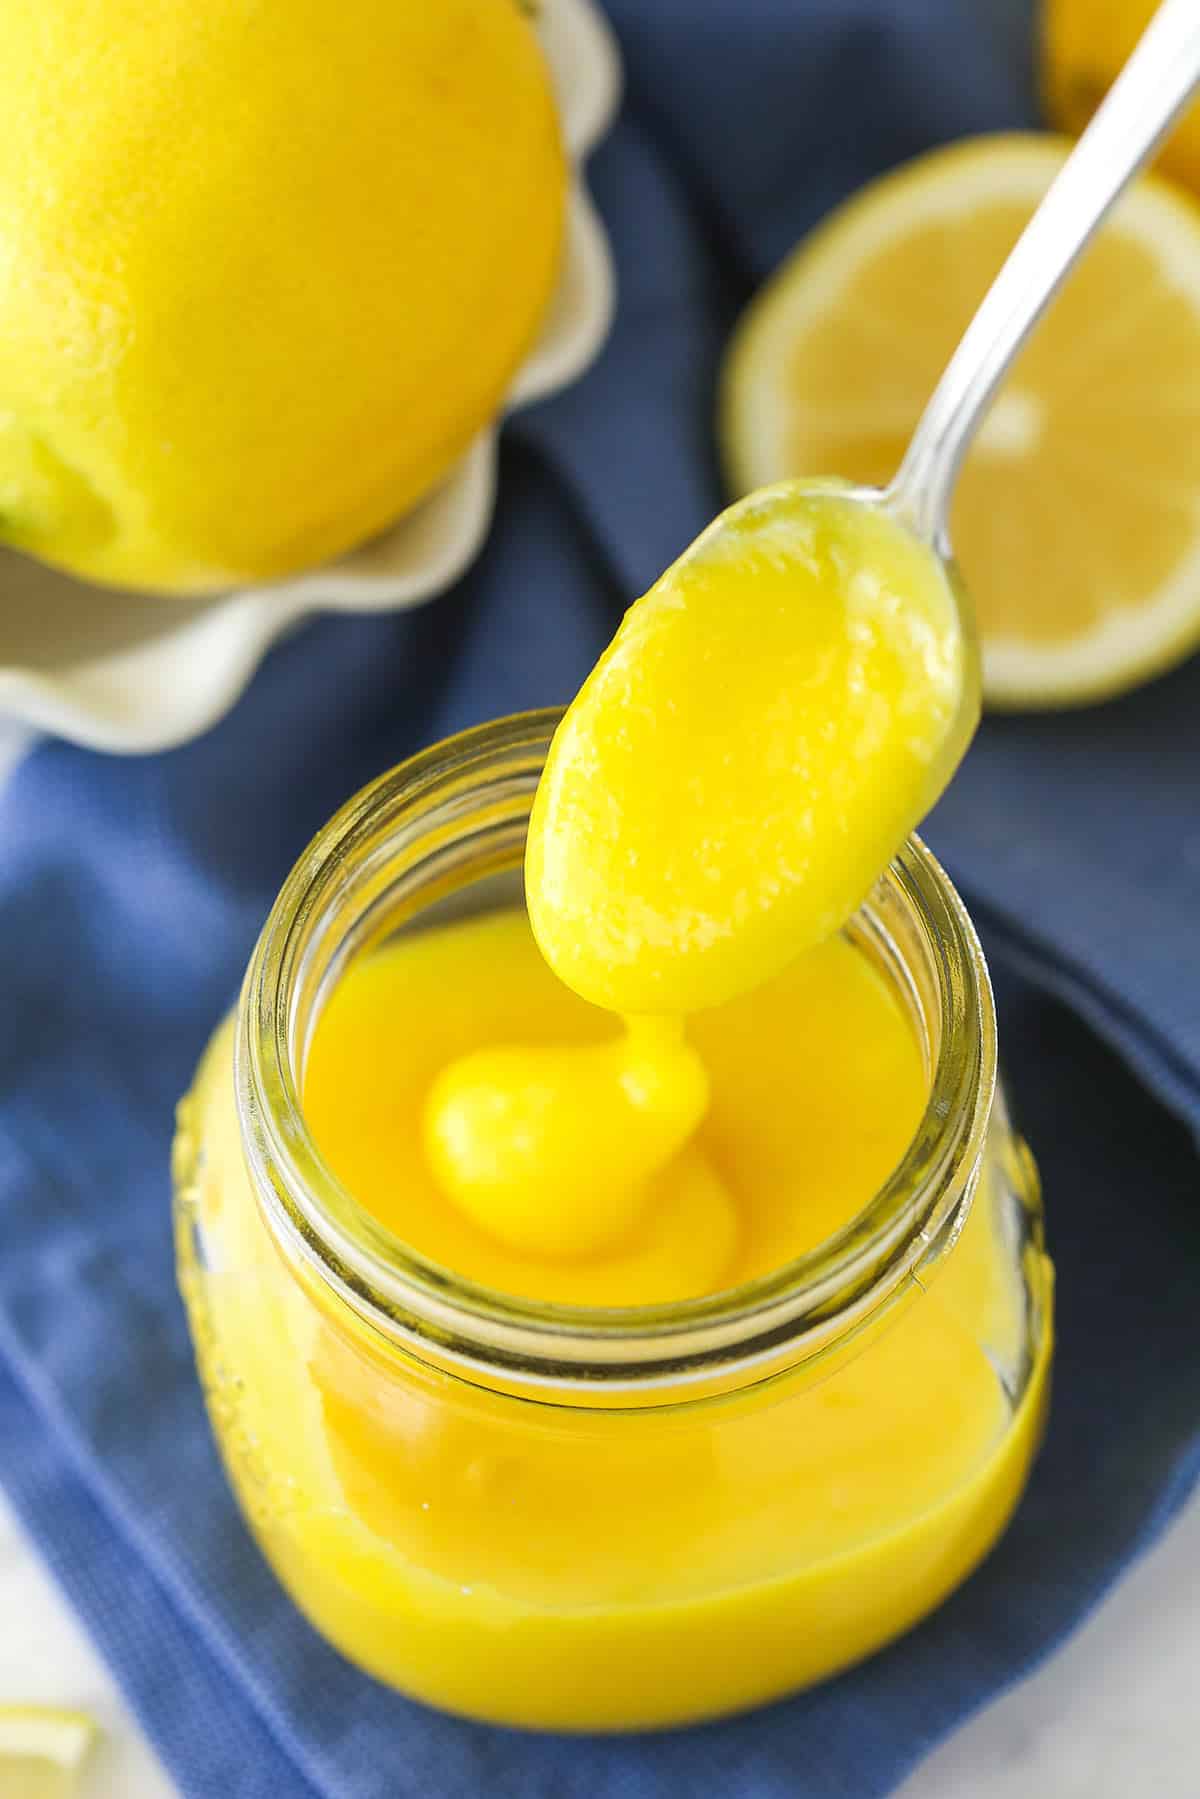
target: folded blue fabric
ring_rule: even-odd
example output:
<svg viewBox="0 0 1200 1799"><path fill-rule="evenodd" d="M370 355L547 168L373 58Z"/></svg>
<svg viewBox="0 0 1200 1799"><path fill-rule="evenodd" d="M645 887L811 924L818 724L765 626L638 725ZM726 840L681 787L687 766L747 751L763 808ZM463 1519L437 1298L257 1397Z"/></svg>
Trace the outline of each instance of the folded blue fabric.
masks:
<svg viewBox="0 0 1200 1799"><path fill-rule="evenodd" d="M621 124L595 162L595 186L618 251L622 303L611 345L578 388L513 423L504 448L500 515L485 557L455 592L415 615L319 623L274 655L230 718L201 742L163 757L117 762L46 744L0 798L0 1475L189 1799L424 1799L433 1794L533 1799L676 1799L706 1791L743 1799L868 1799L888 1792L929 1745L1061 1639L1171 1514L1200 1473L1200 1370L1194 1322L1200 1247L1193 1132L1200 1124L1200 805L1200 664L1087 714L988 724L930 829L982 921L999 976L1003 1037L1019 1109L1043 1167L1060 1282L1060 1367L1048 1444L1012 1529L979 1574L905 1642L822 1689L736 1722L654 1738L573 1743L469 1726L410 1705L351 1670L298 1617L252 1548L217 1468L170 1267L167 1164L174 1102L237 982L267 905L304 841L353 788L423 743L492 714L567 699L631 595L646 585L721 503L709 429L716 356L737 305L815 216L874 170L945 136L1029 119L1028 20L1022 8L931 0L655 0L612 0L630 77Z"/></svg>

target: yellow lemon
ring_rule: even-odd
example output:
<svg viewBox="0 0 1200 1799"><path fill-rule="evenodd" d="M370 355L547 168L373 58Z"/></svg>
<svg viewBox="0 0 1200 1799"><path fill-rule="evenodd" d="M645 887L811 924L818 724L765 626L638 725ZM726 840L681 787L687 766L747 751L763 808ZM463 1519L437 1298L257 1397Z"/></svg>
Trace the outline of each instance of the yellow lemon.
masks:
<svg viewBox="0 0 1200 1799"><path fill-rule="evenodd" d="M537 329L557 273L564 209L564 160L548 70L530 21L514 0L207 0L7 0L0 82L0 539L95 582L186 593L274 577L329 559L381 528L436 482L498 406Z"/></svg>
<svg viewBox="0 0 1200 1799"><path fill-rule="evenodd" d="M1080 134L1132 51L1156 9L1159 0L1046 0L1042 11L1039 48L1040 76L1047 116L1054 127L1074 135ZM1200 107L1197 103L1184 116L1165 143L1158 159L1161 169L1200 190Z"/></svg>
<svg viewBox="0 0 1200 1799"><path fill-rule="evenodd" d="M581 1257L610 1251L626 1240L649 1205L651 1179L680 1153L696 1131L709 1105L705 1068L675 1020L640 1019L619 1039L598 1044L506 1045L476 1049L440 1070L425 1105L425 1144L428 1161L443 1190L483 1230L518 1251L550 1257ZM580 1143L588 1144L588 1156L581 1161Z"/></svg>
<svg viewBox="0 0 1200 1799"><path fill-rule="evenodd" d="M950 522L953 545L978 617L985 699L994 707L1050 707L1100 699L1168 666L1200 642L1200 208L1172 184L1147 176L1126 195L1012 369L965 463ZM992 279L1069 152L1066 140L1037 133L975 139L930 153L862 189L801 244L752 304L736 332L722 376L721 431L731 483L738 492L793 474L837 473L854 480L886 484L951 352Z"/></svg>

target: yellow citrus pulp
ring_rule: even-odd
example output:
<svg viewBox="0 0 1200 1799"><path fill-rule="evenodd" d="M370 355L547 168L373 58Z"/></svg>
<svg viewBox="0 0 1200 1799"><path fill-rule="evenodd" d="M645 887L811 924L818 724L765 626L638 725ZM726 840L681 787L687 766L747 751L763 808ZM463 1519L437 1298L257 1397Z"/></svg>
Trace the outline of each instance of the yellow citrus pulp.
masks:
<svg viewBox="0 0 1200 1799"><path fill-rule="evenodd" d="M96 582L182 593L277 577L332 557L382 528L435 483L495 411L538 326L557 272L564 207L564 161L547 68L531 24L512 0L294 0L274 8L245 0L13 0L5 9L0 78L0 540Z"/></svg>
<svg viewBox="0 0 1200 1799"><path fill-rule="evenodd" d="M978 619L986 702L996 706L1074 705L1118 691L1172 664L1200 641L1200 209L1168 184L1150 176L1129 192L1038 328L1001 391L965 463L951 519L952 543ZM732 485L740 491L787 475L836 473L857 481L887 484L944 364L993 277L1068 153L1064 140L1032 134L981 138L932 152L862 189L805 240L752 304L734 336L722 378L721 434Z"/></svg>

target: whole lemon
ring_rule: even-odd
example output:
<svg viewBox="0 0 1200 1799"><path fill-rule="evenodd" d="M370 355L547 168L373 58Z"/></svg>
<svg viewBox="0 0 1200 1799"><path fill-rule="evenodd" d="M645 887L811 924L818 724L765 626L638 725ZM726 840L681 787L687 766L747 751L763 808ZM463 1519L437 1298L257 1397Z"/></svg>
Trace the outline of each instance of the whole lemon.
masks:
<svg viewBox="0 0 1200 1799"><path fill-rule="evenodd" d="M96 582L186 593L276 577L332 557L384 526L435 483L497 407L538 326L558 270L566 182L557 116L542 50L517 0L5 0L0 58L0 539Z"/></svg>

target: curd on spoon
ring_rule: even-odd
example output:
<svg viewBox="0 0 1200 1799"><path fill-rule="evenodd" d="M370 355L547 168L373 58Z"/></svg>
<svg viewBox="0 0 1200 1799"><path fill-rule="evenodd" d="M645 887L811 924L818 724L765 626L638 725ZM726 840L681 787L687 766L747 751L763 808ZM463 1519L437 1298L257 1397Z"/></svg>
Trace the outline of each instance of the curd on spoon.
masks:
<svg viewBox="0 0 1200 1799"><path fill-rule="evenodd" d="M724 513L631 609L557 731L532 811L526 859L526 901L536 939L551 969L582 998L627 1015L625 1036L602 1046L508 1046L478 1050L444 1069L430 1092L422 1125L429 1164L447 1197L490 1236L523 1253L574 1258L609 1251L632 1233L650 1203L649 1183L693 1137L708 1104L704 1066L684 1040L682 1016L754 989L842 926L951 776L978 718L978 667L952 579L939 557L872 500L830 485L787 484L763 491ZM711 1221L713 1182L697 1187L696 1229Z"/></svg>

